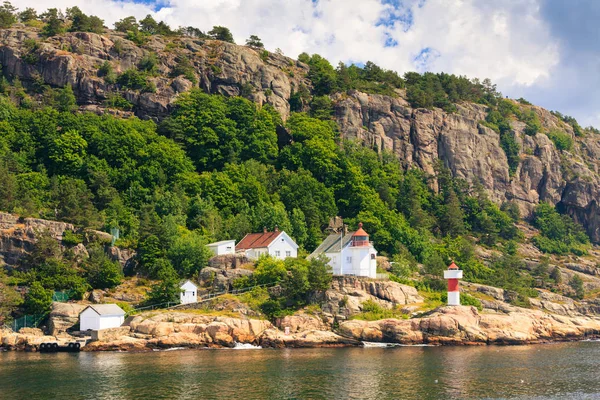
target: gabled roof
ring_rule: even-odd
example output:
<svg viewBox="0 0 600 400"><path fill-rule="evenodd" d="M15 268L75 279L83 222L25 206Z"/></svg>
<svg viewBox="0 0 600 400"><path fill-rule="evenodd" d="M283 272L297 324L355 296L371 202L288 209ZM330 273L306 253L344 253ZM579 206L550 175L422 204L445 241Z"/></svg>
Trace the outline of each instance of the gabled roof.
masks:
<svg viewBox="0 0 600 400"><path fill-rule="evenodd" d="M324 240L307 258L309 259L314 258L323 253L337 253L341 251L340 240L340 234L332 234L325 238ZM354 232L348 232L342 239L343 247L346 247L352 240Z"/></svg>
<svg viewBox="0 0 600 400"><path fill-rule="evenodd" d="M190 283L195 287L197 288L199 286L195 284L195 283L188 279L184 279L186 280L182 280L179 282L179 286L180 288L184 285L189 282Z"/></svg>
<svg viewBox="0 0 600 400"><path fill-rule="evenodd" d="M220 241L207 244L207 246L216 246L226 244L233 242L235 243L235 240L222 240L224 241Z"/></svg>
<svg viewBox="0 0 600 400"><path fill-rule="evenodd" d="M121 309L118 305L114 304L93 304L95 305L90 305L83 310L82 312L90 308L95 311L98 315L102 316L107 315L125 315L125 311Z"/></svg>
<svg viewBox="0 0 600 400"><path fill-rule="evenodd" d="M236 250L243 250L255 248L264 248L269 246L283 231L275 231L271 232L254 233L248 234L236 245Z"/></svg>

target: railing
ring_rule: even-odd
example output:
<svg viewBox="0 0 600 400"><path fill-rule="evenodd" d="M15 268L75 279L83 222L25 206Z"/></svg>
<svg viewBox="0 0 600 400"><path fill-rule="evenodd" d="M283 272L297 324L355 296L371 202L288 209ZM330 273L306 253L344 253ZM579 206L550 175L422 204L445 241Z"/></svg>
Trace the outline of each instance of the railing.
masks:
<svg viewBox="0 0 600 400"><path fill-rule="evenodd" d="M35 315L25 315L21 317L16 319L12 321L11 327L14 332L18 332L22 328L36 328L40 323L46 316L46 314L37 314Z"/></svg>
<svg viewBox="0 0 600 400"><path fill-rule="evenodd" d="M52 298L52 301L57 302L67 302L73 294L73 291L69 290L70 291L54 291Z"/></svg>
<svg viewBox="0 0 600 400"><path fill-rule="evenodd" d="M196 302L192 303L187 303L183 304L176 302L170 302L160 303L152 305L140 307L134 309L126 313L126 317L132 315L142 311L150 311L158 309L173 309L181 306L200 303L205 302L224 295L230 294L234 295L241 294L248 292L256 288L263 287L268 287L273 286L277 284L277 282L273 282L271 283L263 284L239 289L235 289L230 291L224 291L213 293L209 293L202 296Z"/></svg>
<svg viewBox="0 0 600 400"><path fill-rule="evenodd" d="M186 305L192 304L196 304L208 301L213 299L219 297L229 294L234 295L242 294L250 291L256 288L263 287L268 287L277 284L277 282L272 282L274 283L263 284L239 289L235 289L230 291L226 291L211 293L204 295L194 303L178 304L168 308L175 308Z"/></svg>

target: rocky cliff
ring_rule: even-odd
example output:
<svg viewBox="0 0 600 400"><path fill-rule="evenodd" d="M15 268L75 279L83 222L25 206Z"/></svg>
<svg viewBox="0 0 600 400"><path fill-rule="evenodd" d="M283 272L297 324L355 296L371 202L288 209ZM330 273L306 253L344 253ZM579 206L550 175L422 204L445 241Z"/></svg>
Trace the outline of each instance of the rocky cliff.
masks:
<svg viewBox="0 0 600 400"><path fill-rule="evenodd" d="M35 29L17 26L11 29L0 30L0 61L7 76L20 78L23 83L30 86L41 81L54 87L72 86L82 109L98 112L105 112L103 104L110 94L118 91L133 104L133 112L140 117L158 120L167 115L179 93L196 86L210 93L219 93L230 96L243 95L260 104L272 104L285 120L290 113L289 97L302 86L310 87L307 65L278 54L213 40L203 40L183 37L171 38L153 36L141 47L125 39L123 34L110 31L103 35L88 33L69 33L42 40ZM543 200L558 205L583 224L594 241L600 243L600 212L598 208L600 159L600 138L596 135L575 138L572 128L547 110L533 106L526 106L537 114L544 133L557 127L576 139L572 151L560 151L543 132L530 137L524 133L525 123L512 120L512 127L521 149L519 165L514 174L510 175L507 158L500 144L499 134L481 124L487 113L486 106L469 103L459 104L457 113L448 113L438 109L412 109L401 91L394 97L350 91L332 96L336 119L343 137L360 141L366 145L395 153L406 168L417 167L430 174L439 159L456 175L472 183L480 182L495 202L516 201L524 216L529 216L535 205ZM155 93L125 90L99 76L98 67L107 60L117 73L135 67L149 53L158 54L158 73L150 79L156 87ZM191 80L173 73L183 55L190 60L196 78ZM33 50L26 46L27 39L37 40L39 47L35 52L38 58L24 57ZM127 114L122 111L107 110Z"/></svg>

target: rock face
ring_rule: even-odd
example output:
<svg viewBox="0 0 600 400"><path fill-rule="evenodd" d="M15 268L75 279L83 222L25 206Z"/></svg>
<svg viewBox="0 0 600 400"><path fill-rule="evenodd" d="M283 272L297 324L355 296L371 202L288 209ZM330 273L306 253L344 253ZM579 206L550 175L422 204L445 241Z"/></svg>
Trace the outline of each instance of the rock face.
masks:
<svg viewBox="0 0 600 400"><path fill-rule="evenodd" d="M88 306L84 305L71 303L64 303L54 302L52 305L52 309L49 316L48 329L48 333L53 336L57 335L63 332L79 323L79 314Z"/></svg>
<svg viewBox="0 0 600 400"><path fill-rule="evenodd" d="M396 306L403 306L423 302L423 298L418 293L414 287L409 286L390 281L378 281L360 277L344 276L343 277L335 276L330 289L321 294L317 300L322 304L322 309L325 313L347 317L361 312L363 303L369 300L374 301L386 308L392 308Z"/></svg>
<svg viewBox="0 0 600 400"><path fill-rule="evenodd" d="M115 91L117 85L106 83L98 74L97 68L105 61L109 61L117 73L136 67L144 56L152 52L157 54L159 59L159 75L151 79L156 86L156 93L140 93L136 91L123 91L124 97L134 105L134 113L142 118L158 119L167 115L177 95L196 85L209 93L218 93L230 96L243 94L259 104L270 104L281 113L284 119L289 115L289 99L293 90L297 90L301 84L306 84L304 77L308 69L306 65L275 53L262 54L260 50L214 40L205 40L183 37L174 39L152 36L142 48L125 39L125 35L117 32L109 32L103 35L83 32L55 36L43 41L34 28L0 29L0 62L8 75L18 77L25 83L40 79L54 87L63 87L68 84L72 86L80 104L91 110L101 111L97 106L101 105L109 93ZM195 71L196 84L181 76L172 76L172 72L183 55L189 59ZM27 63L22 57L30 51L23 45L26 39L38 40L41 49L37 51L39 61L34 64Z"/></svg>
<svg viewBox="0 0 600 400"><path fill-rule="evenodd" d="M276 328L268 321L256 319L213 316L181 312L168 312L153 316L140 315L133 318L129 324L130 332L117 337L111 332L104 335L104 339L91 342L83 349L87 351L112 350L130 350L139 351L160 348L182 347L191 348L214 347L234 347L236 343L244 343L269 347L334 347L354 345L360 345L357 340L343 337L333 332L327 330L325 326L316 319L307 323L309 317L286 317L280 325L295 324L289 335ZM302 319L303 323L298 323Z"/></svg>
<svg viewBox="0 0 600 400"><path fill-rule="evenodd" d="M48 232L51 236L60 241L65 230L74 230L73 226L67 223L31 218L27 218L21 219L14 215L0 212L0 259L9 265L15 265L22 256L33 249L37 234L43 231Z"/></svg>
<svg viewBox="0 0 600 400"><path fill-rule="evenodd" d="M429 174L433 174L435 163L440 159L452 171L453 175L472 183L480 182L493 200L499 203L512 200L518 204L524 216L529 216L535 206L542 201L558 204L583 223L594 241L600 241L600 214L597 203L600 187L598 176L600 155L599 137L593 135L577 141L572 154L562 154L545 134L539 133L534 136L528 136L524 134L525 123L512 121L512 127L522 152L520 162L514 176L510 176L507 158L500 144L499 134L479 123L486 118L486 106L474 104L458 104L458 113L450 114L438 109L412 109L403 97L393 98L381 95L371 95L351 90L348 94L336 95L335 115L343 136L350 139L358 140L368 146L395 153L406 168L419 168ZM573 129L546 110L538 107L532 107L546 130L560 128L573 136Z"/></svg>
<svg viewBox="0 0 600 400"><path fill-rule="evenodd" d="M407 344L522 344L553 340L570 340L583 338L587 335L593 336L600 333L600 319L585 317L570 317L548 314L538 311L521 309L507 314L487 313L478 313L476 308L468 306L443 307L427 317L405 320L389 319L377 321L365 321L355 320L343 322L340 326L340 334L359 340L378 342L389 342Z"/></svg>

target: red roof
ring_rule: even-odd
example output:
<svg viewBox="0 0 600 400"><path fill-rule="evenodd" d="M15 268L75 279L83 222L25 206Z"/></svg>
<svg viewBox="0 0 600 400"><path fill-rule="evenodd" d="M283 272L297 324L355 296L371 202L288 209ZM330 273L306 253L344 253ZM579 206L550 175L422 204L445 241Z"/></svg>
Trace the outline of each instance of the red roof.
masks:
<svg viewBox="0 0 600 400"><path fill-rule="evenodd" d="M271 244L276 238L280 235L281 231L277 230L276 231L270 232L255 233L247 234L236 246L236 250L244 250L254 248L264 248Z"/></svg>
<svg viewBox="0 0 600 400"><path fill-rule="evenodd" d="M361 221L358 225L359 229L352 235L355 236L370 236L366 233L367 232L362 229L363 225Z"/></svg>
<svg viewBox="0 0 600 400"><path fill-rule="evenodd" d="M457 270L459 269L457 265L453 262L452 262L450 266L447 268L450 270L455 269L453 270Z"/></svg>

